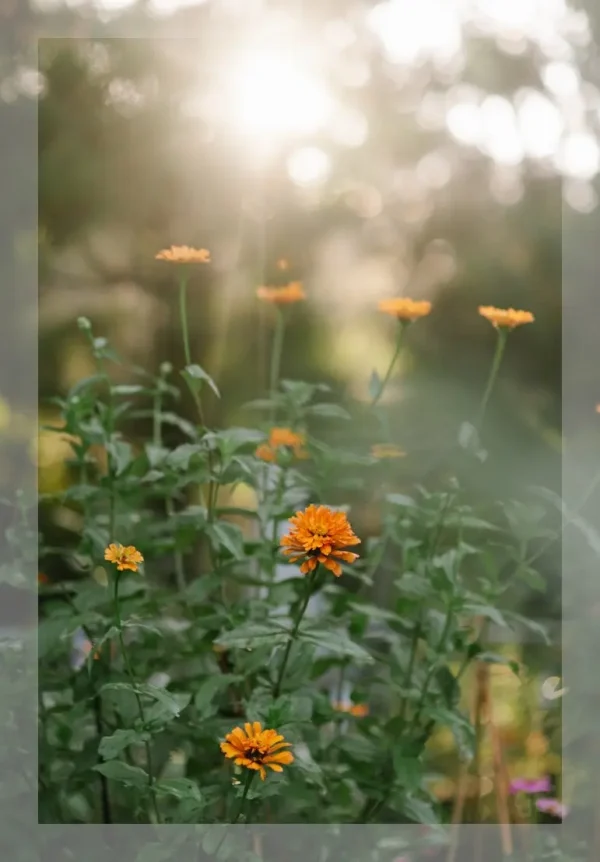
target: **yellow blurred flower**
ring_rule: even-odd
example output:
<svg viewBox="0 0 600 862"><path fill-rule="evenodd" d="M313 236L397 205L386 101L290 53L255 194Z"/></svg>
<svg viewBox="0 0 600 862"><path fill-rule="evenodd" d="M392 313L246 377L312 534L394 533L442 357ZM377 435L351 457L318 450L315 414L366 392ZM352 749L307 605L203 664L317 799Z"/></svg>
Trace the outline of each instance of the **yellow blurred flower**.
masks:
<svg viewBox="0 0 600 862"><path fill-rule="evenodd" d="M292 450L295 458L300 459L306 459L310 456L304 448L306 439L303 434L297 433L286 427L275 427L270 430L268 442L259 445L255 451L255 455L262 460L272 462L277 460L278 449L284 448Z"/></svg>
<svg viewBox="0 0 600 862"><path fill-rule="evenodd" d="M512 308L506 309L502 309L491 306L480 306L478 310L480 315L489 321L495 328L506 328L511 330L518 326L525 324L534 322L535 318L531 312L522 310L516 310Z"/></svg>
<svg viewBox="0 0 600 862"><path fill-rule="evenodd" d="M416 301L409 298L392 298L379 301L378 306L379 310L400 320L407 321L412 321L430 314L432 306L431 302L427 301Z"/></svg>
<svg viewBox="0 0 600 862"><path fill-rule="evenodd" d="M289 284L279 287L275 287L261 286L257 288L256 294L259 299L274 304L291 304L307 299L301 282L290 282Z"/></svg>
<svg viewBox="0 0 600 862"><path fill-rule="evenodd" d="M210 252L205 249L198 249L184 245L180 246L171 245L168 249L163 249L155 255L155 259L176 263L210 263Z"/></svg>

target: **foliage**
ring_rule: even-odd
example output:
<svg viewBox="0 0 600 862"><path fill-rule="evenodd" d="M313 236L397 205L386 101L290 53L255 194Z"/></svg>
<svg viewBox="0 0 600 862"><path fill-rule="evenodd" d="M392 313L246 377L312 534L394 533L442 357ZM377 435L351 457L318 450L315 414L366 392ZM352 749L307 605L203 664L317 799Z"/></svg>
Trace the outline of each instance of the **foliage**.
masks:
<svg viewBox="0 0 600 862"><path fill-rule="evenodd" d="M508 500L481 512L467 504L456 476L443 491L404 487L400 454L333 450L318 441L318 423L367 421L373 444L393 445L379 384L366 420L364 404L339 404L326 385L273 378L266 398L247 406L247 417L266 416L256 427L206 428L202 403L219 393L208 372L189 361L177 379L168 363L154 375L137 367L129 369L131 383L113 383L110 369L121 360L104 338L95 337L88 320L80 318L97 370L56 401L62 422L51 430L70 441L73 482L61 492L43 495L40 505L69 512L73 529L60 548L41 545L41 562L57 556L72 576L40 585L40 819L44 822L78 822L223 824L235 821L310 824L405 822L436 826L450 815L431 792L432 774L425 747L437 727L450 728L462 762L473 765L477 730L461 699L461 681L474 668L503 659L485 649L485 626L536 625L514 613L508 596L517 582L542 587L533 565L540 539L552 542L537 506ZM359 560L343 562L341 580L321 565L309 577L278 555L282 523L310 502L328 506L332 475L341 487L366 492L369 471L386 491L377 501L380 527L376 535L362 536ZM291 744L294 762L252 783L253 771L224 758L219 745L232 729L250 721L275 730ZM483 422L502 352L498 349L476 424L458 436L466 458L482 461ZM282 444L271 461L256 455L273 426L291 428L303 441L309 457L296 458L294 449ZM104 557L111 542L136 547L144 562L121 571ZM387 572L394 591L385 607L370 602L370 588ZM189 389L198 410L198 423L183 421L178 412L181 385ZM139 441L131 435L134 418L150 410L153 438ZM283 340L275 337L272 369L278 369ZM398 345L410 320L398 320ZM187 318L183 301L181 324L186 341ZM166 438L173 427L180 439ZM385 380L391 377L398 349Z"/></svg>

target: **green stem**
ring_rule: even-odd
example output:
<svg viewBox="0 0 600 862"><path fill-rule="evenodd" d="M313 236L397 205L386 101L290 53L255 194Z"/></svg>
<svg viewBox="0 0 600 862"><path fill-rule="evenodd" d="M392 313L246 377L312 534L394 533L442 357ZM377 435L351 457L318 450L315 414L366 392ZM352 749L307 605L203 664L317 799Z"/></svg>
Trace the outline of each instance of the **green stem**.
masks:
<svg viewBox="0 0 600 862"><path fill-rule="evenodd" d="M394 353L391 360L384 377L380 383L379 387L371 403L371 407L375 407L379 401L383 394L391 376L401 351L402 343L402 338L405 327L405 323L399 320L398 327L398 331Z"/></svg>
<svg viewBox="0 0 600 862"><path fill-rule="evenodd" d="M191 355L189 339L189 334L187 312L187 296L188 274L185 272L182 273L179 285L179 306L183 340L184 352L186 365L191 365Z"/></svg>
<svg viewBox="0 0 600 862"><path fill-rule="evenodd" d="M483 424L488 403L492 393L500 367L505 349L508 335L508 330L505 328L499 328L495 352L486 387L479 409L476 425L477 431L480 432Z"/></svg>
<svg viewBox="0 0 600 862"><path fill-rule="evenodd" d="M276 321L272 347L270 367L269 390L270 397L274 399L278 389L281 360L285 332L286 320L284 312L278 307L276 307ZM274 411L272 407L271 414L271 421L274 421Z"/></svg>
<svg viewBox="0 0 600 862"><path fill-rule="evenodd" d="M114 598L115 620L120 645L126 670L129 677L137 704L139 715L142 725L145 725L145 714L140 695L138 691L135 676L129 658L123 635L119 598L119 571L115 572L114 587ZM152 761L150 745L147 740L144 744L146 756L148 772L148 782L155 815L157 822L160 823L160 818L154 785Z"/></svg>
<svg viewBox="0 0 600 862"><path fill-rule="evenodd" d="M153 442L156 447L162 446L162 423L161 419L162 403L162 388L163 378L161 374L154 396L153 403ZM175 548L174 555L175 572L177 584L179 591L184 591L186 584L183 562L183 557L180 551ZM167 517L172 518L175 513L174 501L170 495L165 500Z"/></svg>
<svg viewBox="0 0 600 862"><path fill-rule="evenodd" d="M247 796L252 782L255 775L255 771L249 770L245 780L245 784L242 796L240 800L240 804L236 815L232 822L234 825L238 822L243 812Z"/></svg>
<svg viewBox="0 0 600 862"><path fill-rule="evenodd" d="M306 590L304 600L300 608L293 628L285 650L277 681L273 691L273 696L275 699L279 696L285 671L289 658L292 645L296 637L303 617L306 611L311 595L316 576L316 569L306 580Z"/></svg>
<svg viewBox="0 0 600 862"><path fill-rule="evenodd" d="M284 467L280 467L280 471L276 488L273 500L272 521L272 528L271 543L272 549L270 575L271 584L274 580L277 556L277 539L278 529L280 521L277 515L277 510L280 506L285 488L286 473Z"/></svg>

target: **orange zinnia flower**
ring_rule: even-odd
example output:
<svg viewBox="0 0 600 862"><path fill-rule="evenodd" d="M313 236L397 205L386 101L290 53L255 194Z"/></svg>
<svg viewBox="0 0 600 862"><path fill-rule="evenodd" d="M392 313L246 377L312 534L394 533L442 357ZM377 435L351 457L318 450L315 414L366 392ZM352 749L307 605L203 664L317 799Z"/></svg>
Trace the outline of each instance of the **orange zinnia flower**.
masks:
<svg viewBox="0 0 600 862"><path fill-rule="evenodd" d="M257 288L256 294L259 299L275 304L289 304L304 300L306 296L301 282L290 282L289 284L279 287L270 287L262 286Z"/></svg>
<svg viewBox="0 0 600 862"><path fill-rule="evenodd" d="M290 562L294 563L303 559L300 571L304 574L314 571L320 562L337 577L341 576L342 570L338 560L351 563L358 559L358 554L344 550L348 546L359 544L361 540L355 535L348 521L346 514L340 511L333 511L328 506L311 504L303 511L299 511L289 520L294 528L279 541L284 553L291 556Z"/></svg>
<svg viewBox="0 0 600 862"><path fill-rule="evenodd" d="M371 452L372 456L379 459L388 458L399 458L406 457L407 453L398 447L392 444L376 444L372 446Z"/></svg>
<svg viewBox="0 0 600 862"><path fill-rule="evenodd" d="M512 308L506 309L502 309L491 306L480 306L478 310L480 315L487 319L495 328L507 328L511 330L518 326L525 324L534 322L534 316L530 311L516 310Z"/></svg>
<svg viewBox="0 0 600 862"><path fill-rule="evenodd" d="M347 713L355 717L366 717L369 713L369 709L368 705L364 703L360 704L353 704L347 705L337 702L333 704L333 708L337 711Z"/></svg>
<svg viewBox="0 0 600 862"><path fill-rule="evenodd" d="M419 318L429 315L432 306L430 301L416 301L409 298L392 298L388 299L380 300L378 306L380 311L395 317L399 320L411 322Z"/></svg>
<svg viewBox="0 0 600 862"><path fill-rule="evenodd" d="M276 772L282 772L282 766L292 763L294 758L291 752L283 749L292 745L273 729L262 729L261 722L244 723L244 729L237 727L225 736L226 741L220 744L221 751L229 758L233 759L235 764L253 770L258 771L262 781L266 776L265 765Z"/></svg>
<svg viewBox="0 0 600 862"><path fill-rule="evenodd" d="M156 259L176 263L206 263L210 262L210 252L205 249L198 249L187 246L176 246L172 245L170 248L161 250L155 257Z"/></svg>
<svg viewBox="0 0 600 862"><path fill-rule="evenodd" d="M105 550L104 559L115 564L117 567L118 571L129 570L136 572L139 564L143 562L143 555L133 546L126 546L116 543L111 543Z"/></svg>
<svg viewBox="0 0 600 862"><path fill-rule="evenodd" d="M294 456L298 459L305 459L309 457L308 452L304 449L305 439L304 435L294 432L291 429L283 427L273 427L270 432L268 442L258 446L255 452L256 457L266 461L272 462L277 460L277 450L280 448L288 448L293 450Z"/></svg>

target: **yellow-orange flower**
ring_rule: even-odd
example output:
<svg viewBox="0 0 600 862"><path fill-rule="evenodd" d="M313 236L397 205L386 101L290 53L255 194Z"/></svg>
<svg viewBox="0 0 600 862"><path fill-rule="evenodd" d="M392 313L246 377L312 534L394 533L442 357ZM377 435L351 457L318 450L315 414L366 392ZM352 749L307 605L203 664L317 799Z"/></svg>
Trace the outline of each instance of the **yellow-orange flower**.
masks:
<svg viewBox="0 0 600 862"><path fill-rule="evenodd" d="M344 550L348 546L359 544L361 540L355 535L348 521L346 514L340 511L334 511L327 506L310 504L304 511L299 511L289 520L293 528L287 535L283 536L280 542L283 552L291 557L290 562L294 563L303 560L300 570L304 575L314 571L320 562L337 577L343 573L338 559L351 564L358 558L358 554Z"/></svg>
<svg viewBox="0 0 600 862"><path fill-rule="evenodd" d="M302 283L298 282L291 282L285 286L273 287L261 286L257 288L256 295L261 300L275 304L291 304L306 299Z"/></svg>
<svg viewBox="0 0 600 862"><path fill-rule="evenodd" d="M233 759L235 764L253 770L258 771L262 780L266 777L266 766L276 772L282 772L282 766L292 764L294 758L291 752L285 749L292 745L285 741L284 737L272 728L263 730L260 722L244 723L244 729L236 727L225 737L226 741L220 744L221 750L227 758Z"/></svg>
<svg viewBox="0 0 600 862"><path fill-rule="evenodd" d="M176 246L172 245L170 248L161 250L155 257L156 259L176 263L206 263L210 262L210 252L205 249L198 249L187 246Z"/></svg>
<svg viewBox="0 0 600 862"><path fill-rule="evenodd" d="M392 444L376 444L372 446L371 451L372 456L379 459L396 458L401 458L406 457L407 453L398 447Z"/></svg>
<svg viewBox="0 0 600 862"><path fill-rule="evenodd" d="M506 309L502 309L491 306L480 306L478 310L480 314L497 328L504 328L513 329L518 326L525 324L534 322L534 316L530 311L516 310L512 308Z"/></svg>
<svg viewBox="0 0 600 862"><path fill-rule="evenodd" d="M355 717L366 717L369 713L369 709L368 704L364 703L347 705L342 703L337 702L333 704L333 708L337 711L347 713Z"/></svg>
<svg viewBox="0 0 600 862"><path fill-rule="evenodd" d="M305 459L309 457L308 452L304 449L305 439L304 435L294 432L291 429L283 427L275 427L270 430L268 442L259 445L255 451L255 455L262 460L272 462L277 461L277 450L281 448L288 448L292 450L296 459Z"/></svg>
<svg viewBox="0 0 600 862"><path fill-rule="evenodd" d="M129 570L136 572L139 564L143 562L143 555L133 546L126 546L116 543L111 543L105 550L104 559L115 564L117 567L118 571Z"/></svg>
<svg viewBox="0 0 600 862"><path fill-rule="evenodd" d="M409 298L392 298L380 300L378 306L380 311L404 321L413 321L419 318L429 315L432 306L430 301L416 301Z"/></svg>

